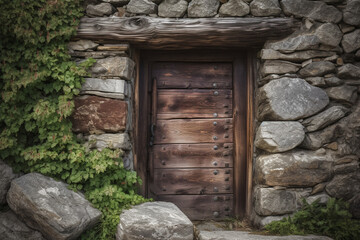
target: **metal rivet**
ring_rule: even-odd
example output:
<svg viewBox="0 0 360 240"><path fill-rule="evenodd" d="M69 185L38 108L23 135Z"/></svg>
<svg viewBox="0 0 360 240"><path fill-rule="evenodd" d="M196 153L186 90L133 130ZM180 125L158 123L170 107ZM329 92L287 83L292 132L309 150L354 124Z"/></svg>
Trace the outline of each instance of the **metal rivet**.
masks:
<svg viewBox="0 0 360 240"><path fill-rule="evenodd" d="M165 165L165 161L163 160L161 161L162 165Z"/></svg>
<svg viewBox="0 0 360 240"><path fill-rule="evenodd" d="M229 177L228 177L224 179L226 180L224 181L229 181Z"/></svg>
<svg viewBox="0 0 360 240"><path fill-rule="evenodd" d="M219 199L218 195L217 197L216 195L213 199L214 201L218 201Z"/></svg>
<svg viewBox="0 0 360 240"><path fill-rule="evenodd" d="M213 125L216 126L217 124L216 120L215 122L214 120Z"/></svg>
<svg viewBox="0 0 360 240"><path fill-rule="evenodd" d="M218 146L216 145L212 147L214 148L212 149L217 150L218 148Z"/></svg>
<svg viewBox="0 0 360 240"><path fill-rule="evenodd" d="M226 170L225 173L226 174L230 174L230 170Z"/></svg>
<svg viewBox="0 0 360 240"><path fill-rule="evenodd" d="M223 113L228 114L229 114L229 111L226 111Z"/></svg>
<svg viewBox="0 0 360 240"><path fill-rule="evenodd" d="M215 175L216 175L220 172L218 170L214 170L213 173Z"/></svg>
<svg viewBox="0 0 360 240"><path fill-rule="evenodd" d="M214 187L214 192L218 192L218 188L216 187Z"/></svg>
<svg viewBox="0 0 360 240"><path fill-rule="evenodd" d="M219 92L218 91L214 91L214 95L219 95Z"/></svg>
<svg viewBox="0 0 360 240"><path fill-rule="evenodd" d="M229 126L225 126L224 129L227 130L229 129Z"/></svg>
<svg viewBox="0 0 360 240"><path fill-rule="evenodd" d="M213 83L212 87L213 85L213 87L217 87L217 83Z"/></svg>
<svg viewBox="0 0 360 240"><path fill-rule="evenodd" d="M215 160L212 164L215 166L219 165L218 164Z"/></svg>
<svg viewBox="0 0 360 240"><path fill-rule="evenodd" d="M216 113L213 114L214 117L218 117L218 114Z"/></svg>
<svg viewBox="0 0 360 240"><path fill-rule="evenodd" d="M213 136L213 140L217 140L219 138L217 136Z"/></svg>
<svg viewBox="0 0 360 240"><path fill-rule="evenodd" d="M218 212L214 212L213 215L215 217L219 217L219 213Z"/></svg>
<svg viewBox="0 0 360 240"><path fill-rule="evenodd" d="M225 133L224 138L229 138L229 136L230 135L226 134Z"/></svg>

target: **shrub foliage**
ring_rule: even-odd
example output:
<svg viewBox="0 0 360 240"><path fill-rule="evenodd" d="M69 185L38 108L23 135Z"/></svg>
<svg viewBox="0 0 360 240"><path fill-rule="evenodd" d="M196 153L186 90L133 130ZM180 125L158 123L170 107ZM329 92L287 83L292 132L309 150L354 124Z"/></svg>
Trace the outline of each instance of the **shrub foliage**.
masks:
<svg viewBox="0 0 360 240"><path fill-rule="evenodd" d="M293 217L284 218L279 221L274 221L264 227L272 234L289 235L294 234L298 235L311 234L325 235L333 238L336 240L353 240L360 239L360 221L352 219L352 217L348 210L349 204L343 201L330 198L325 206L320 204L318 200L309 205L304 198L303 202L303 206L301 210L295 213Z"/></svg>
<svg viewBox="0 0 360 240"><path fill-rule="evenodd" d="M69 119L74 107L73 99L79 92L83 78L87 74L86 69L92 65L95 61L90 59L78 65L71 61L67 48L67 43L76 32L77 25L82 13L79 0L0 0L0 21L3 25L0 29L0 87L1 91L0 106L0 157L19 171L26 172L38 172L67 182L71 188L84 191L87 198L98 208L103 212L102 224L86 235L86 239L111 239L115 230L119 214L124 207L146 201L135 193L135 185L140 181L134 172L125 170L121 158L122 152L118 150L88 151L71 131L72 125Z"/></svg>

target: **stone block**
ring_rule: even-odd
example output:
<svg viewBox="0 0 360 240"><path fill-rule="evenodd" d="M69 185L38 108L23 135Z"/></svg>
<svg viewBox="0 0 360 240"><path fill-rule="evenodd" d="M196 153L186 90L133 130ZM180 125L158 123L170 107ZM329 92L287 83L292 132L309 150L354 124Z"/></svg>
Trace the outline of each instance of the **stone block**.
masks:
<svg viewBox="0 0 360 240"><path fill-rule="evenodd" d="M259 89L258 99L259 107L258 111L260 120L295 120L311 116L317 113L327 106L329 99L326 93L321 89L308 84L305 80L298 78L288 78L284 77L284 78L273 80L268 83Z"/></svg>
<svg viewBox="0 0 360 240"><path fill-rule="evenodd" d="M90 228L100 221L101 213L100 211L92 207L90 203L80 193L76 193L68 189L66 184L54 180L50 178L37 173L30 173L12 181L10 189L7 196L8 203L10 207L17 215L21 220L25 222L28 226L41 232L45 238L50 239L66 240L77 239L85 230Z"/></svg>
<svg viewBox="0 0 360 240"><path fill-rule="evenodd" d="M19 174L15 174L13 171L13 169L2 161L0 159L0 205L6 204L6 197L8 190L9 190L11 181L20 176Z"/></svg>
<svg viewBox="0 0 360 240"><path fill-rule="evenodd" d="M344 9L343 10L343 21L348 24L356 26L360 26L360 0L349 0L345 3L347 3Z"/></svg>
<svg viewBox="0 0 360 240"><path fill-rule="evenodd" d="M332 197L338 198L339 199L348 200L352 198L360 192L360 171L358 170L359 171L348 173L350 174L343 174L335 175L333 179L326 185L326 192Z"/></svg>
<svg viewBox="0 0 360 240"><path fill-rule="evenodd" d="M112 14L116 11L114 7L109 3L99 3L101 4L93 5L91 4L87 6L86 10L86 14L89 16L94 17L99 17L108 16Z"/></svg>
<svg viewBox="0 0 360 240"><path fill-rule="evenodd" d="M276 16L280 15L282 11L278 0L255 0L250 3L251 15L262 17L267 16Z"/></svg>
<svg viewBox="0 0 360 240"><path fill-rule="evenodd" d="M81 89L81 94L86 94L97 95L97 96L113 98L120 99L124 99L127 94L127 84L125 80L117 79L104 79L106 80L95 78L85 78L85 81Z"/></svg>
<svg viewBox="0 0 360 240"><path fill-rule="evenodd" d="M73 130L74 132L91 133L99 133L108 132L113 133L125 130L126 126L126 121L128 109L127 103L121 100L105 98L94 96L85 95L85 96L75 98L75 109L73 115L72 114Z"/></svg>
<svg viewBox="0 0 360 240"><path fill-rule="evenodd" d="M220 6L220 2L217 0L193 0L189 3L188 8L188 17L195 18L200 17L214 17L217 13L218 10Z"/></svg>
<svg viewBox="0 0 360 240"><path fill-rule="evenodd" d="M135 64L130 58L126 57L107 57L109 58L100 59L92 66L91 71L92 77L119 77L126 80L131 80L133 77L134 70Z"/></svg>
<svg viewBox="0 0 360 240"><path fill-rule="evenodd" d="M68 44L68 48L73 51L83 51L92 50L96 48L99 44L92 42L94 41L88 40L80 40L75 42L71 42Z"/></svg>
<svg viewBox="0 0 360 240"><path fill-rule="evenodd" d="M86 138L88 141L87 146L90 148L95 148L99 150L101 150L105 148L115 149L130 150L131 148L131 144L129 136L127 133L122 133L118 134L111 134L91 135L87 136Z"/></svg>
<svg viewBox="0 0 360 240"><path fill-rule="evenodd" d="M193 240L193 224L173 203L163 202L148 202L134 207L128 210L124 210L120 216L120 222L117 229L116 238L118 240L132 239L133 240L150 240L154 239L181 240Z"/></svg>
<svg viewBox="0 0 360 240"><path fill-rule="evenodd" d="M156 14L157 12L157 5L151 1L149 0L130 0L129 4L127 6L126 11L130 13L139 14Z"/></svg>
<svg viewBox="0 0 360 240"><path fill-rule="evenodd" d="M316 150L324 146L324 145L333 141L336 139L335 134L337 127L337 125L332 125L328 127L319 131L307 133L305 136L304 140L301 144L300 147L306 149L312 150Z"/></svg>
<svg viewBox="0 0 360 240"><path fill-rule="evenodd" d="M165 0L159 5L158 10L158 15L161 17L180 18L184 16L187 10L188 4L188 2L184 0Z"/></svg>
<svg viewBox="0 0 360 240"><path fill-rule="evenodd" d="M266 60L262 65L261 70L262 76L265 76L271 74L280 74L293 73L297 72L300 69L301 65L285 61L275 60Z"/></svg>
<svg viewBox="0 0 360 240"><path fill-rule="evenodd" d="M346 34L344 35L341 43L344 50L347 53L355 52L356 50L360 48L360 29L358 29L354 31Z"/></svg>
<svg viewBox="0 0 360 240"><path fill-rule="evenodd" d="M355 79L359 80L360 78L360 67L352 64L346 64L340 67L339 66L338 73L338 77L348 79Z"/></svg>
<svg viewBox="0 0 360 240"><path fill-rule="evenodd" d="M256 133L255 146L268 152L276 153L277 152L284 152L292 149L299 145L303 141L305 136L304 127L299 122L293 121L266 121L261 123Z"/></svg>
<svg viewBox="0 0 360 240"><path fill-rule="evenodd" d="M327 95L332 99L336 101L341 102L346 104L351 105L355 103L357 99L357 87L344 84L345 85L340 86L327 88L326 91Z"/></svg>
<svg viewBox="0 0 360 240"><path fill-rule="evenodd" d="M309 59L316 58L320 58L327 57L331 56L335 54L334 52L319 51L315 50L300 51L288 54L284 54L280 52L270 49L262 49L260 55L261 59L266 60L285 60L293 62L302 62Z"/></svg>
<svg viewBox="0 0 360 240"><path fill-rule="evenodd" d="M130 0L102 0L102 2L106 2L111 4L115 6L123 6L129 3Z"/></svg>
<svg viewBox="0 0 360 240"><path fill-rule="evenodd" d="M250 9L247 3L246 3L242 0L229 0L229 1L225 3L220 7L219 11L219 15L223 17L239 17L244 16L250 13Z"/></svg>
<svg viewBox="0 0 360 240"><path fill-rule="evenodd" d="M306 187L310 187L322 182L329 180L332 175L332 171L333 159L329 154L319 155L311 151L300 151L300 150L281 154L261 155L256 159L255 168L255 179L257 183L272 186L287 186Z"/></svg>
<svg viewBox="0 0 360 240"><path fill-rule="evenodd" d="M313 62L307 65L299 71L300 75L304 77L308 77L323 76L329 73L331 73L335 72L335 66L333 63L326 61L321 61L317 62Z"/></svg>

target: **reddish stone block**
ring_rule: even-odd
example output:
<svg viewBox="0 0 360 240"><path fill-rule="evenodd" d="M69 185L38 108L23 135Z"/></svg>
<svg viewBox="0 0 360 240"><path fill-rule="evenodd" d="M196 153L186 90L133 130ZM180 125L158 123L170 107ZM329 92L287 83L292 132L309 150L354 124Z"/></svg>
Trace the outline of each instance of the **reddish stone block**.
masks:
<svg viewBox="0 0 360 240"><path fill-rule="evenodd" d="M86 96L79 97L75 99L75 110L72 117L73 127L73 131L76 132L86 133L117 132L125 130L126 126L127 109L128 109L126 102L116 99L112 99L94 96L84 95Z"/></svg>

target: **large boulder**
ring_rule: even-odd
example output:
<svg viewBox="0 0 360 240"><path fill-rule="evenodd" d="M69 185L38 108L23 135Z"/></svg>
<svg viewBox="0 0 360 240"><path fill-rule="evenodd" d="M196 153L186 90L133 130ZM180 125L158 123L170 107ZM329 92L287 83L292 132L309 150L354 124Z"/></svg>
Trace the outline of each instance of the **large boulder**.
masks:
<svg viewBox="0 0 360 240"><path fill-rule="evenodd" d="M80 236L82 232L92 227L99 222L101 215L100 211L92 207L90 203L86 200L82 194L74 192L68 189L66 184L63 183L37 173L30 173L12 181L10 189L7 196L8 204L10 207L28 226L41 232L45 238L62 240L75 239Z"/></svg>
<svg viewBox="0 0 360 240"><path fill-rule="evenodd" d="M220 2L217 0L193 0L189 3L188 8L188 17L194 18L201 17L212 17L216 15L218 10L220 6Z"/></svg>
<svg viewBox="0 0 360 240"><path fill-rule="evenodd" d="M329 99L326 93L321 89L308 84L305 80L298 78L284 78L273 80L268 83L259 89L259 93L258 97L259 107L258 111L260 120L295 120L311 116L322 110L329 103Z"/></svg>
<svg viewBox="0 0 360 240"><path fill-rule="evenodd" d="M342 17L342 13L336 8L321 1L297 0L282 0L281 3L284 13L288 15L293 15L297 17L304 17L323 22L328 22L337 23L341 21Z"/></svg>
<svg viewBox="0 0 360 240"><path fill-rule="evenodd" d="M139 14L156 14L158 6L150 0L130 0L129 4L127 6L126 11L130 13Z"/></svg>
<svg viewBox="0 0 360 240"><path fill-rule="evenodd" d="M188 2L184 0L165 0L159 5L158 10L158 15L161 17L169 17L180 18L184 16L187 10L188 4Z"/></svg>
<svg viewBox="0 0 360 240"><path fill-rule="evenodd" d="M258 184L265 184L271 186L294 186L298 187L302 186L309 187L328 180L332 175L333 158L328 154L321 155L311 151L293 151L287 153L267 155L261 155L256 159L255 168L255 179Z"/></svg>
<svg viewBox="0 0 360 240"><path fill-rule="evenodd" d="M173 203L163 202L150 202L141 204L123 212L120 216L120 222L117 229L116 238L118 240L150 240L154 239L165 240L193 240L193 224Z"/></svg>
<svg viewBox="0 0 360 240"><path fill-rule="evenodd" d="M228 16L239 17L244 16L250 13L250 9L247 3L246 3L242 0L230 0L226 3L225 3L220 7L219 12L220 16L224 17Z"/></svg>
<svg viewBox="0 0 360 240"><path fill-rule="evenodd" d="M19 174L15 174L13 171L13 169L2 161L0 159L0 205L6 204L6 197L8 190L9 190L11 181L16 178L19 177Z"/></svg>
<svg viewBox="0 0 360 240"><path fill-rule="evenodd" d="M346 200L348 200L352 198L360 193L360 171L356 171L348 174L343 174L335 175L333 179L326 185L326 191L330 196L341 199Z"/></svg>
<svg viewBox="0 0 360 240"><path fill-rule="evenodd" d="M93 65L91 69L91 73L93 77L118 77L122 78L126 80L131 80L133 76L134 68L135 64L130 58L126 57L107 57L109 58L100 59Z"/></svg>
<svg viewBox="0 0 360 240"><path fill-rule="evenodd" d="M348 0L346 6L343 11L343 19L345 23L352 25L359 26L360 24L360 0Z"/></svg>
<svg viewBox="0 0 360 240"><path fill-rule="evenodd" d="M345 52L348 53L353 52L360 48L360 29L358 29L354 31L346 34L344 36L341 43Z"/></svg>
<svg viewBox="0 0 360 240"><path fill-rule="evenodd" d="M340 106L333 106L318 114L303 121L302 124L306 129L309 132L311 132L319 130L324 128L334 123L345 116L349 111L347 108Z"/></svg>
<svg viewBox="0 0 360 240"><path fill-rule="evenodd" d="M5 212L0 212L0 239L7 240L45 240L40 232L39 232L28 227L26 224L19 220L17 216L15 215L13 211L10 210Z"/></svg>
<svg viewBox="0 0 360 240"><path fill-rule="evenodd" d="M255 142L255 146L268 152L276 153L277 152L284 152L292 149L299 145L304 139L305 135L304 131L304 127L299 122L295 121L263 121L257 130Z"/></svg>
<svg viewBox="0 0 360 240"><path fill-rule="evenodd" d="M95 133L97 134L107 132L113 133L126 130L126 123L127 113L128 107L126 102L120 100L100 97L87 95L75 98L75 109L72 117L73 127L73 132L90 133Z"/></svg>
<svg viewBox="0 0 360 240"><path fill-rule="evenodd" d="M257 16L263 16L261 17L268 16L276 16L280 15L282 11L278 0L255 0L250 3L250 7L252 15Z"/></svg>

